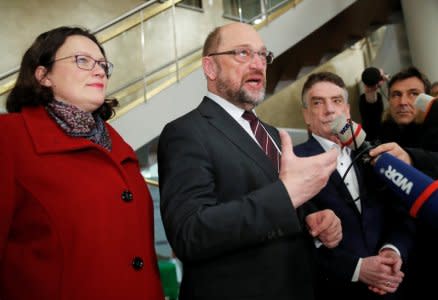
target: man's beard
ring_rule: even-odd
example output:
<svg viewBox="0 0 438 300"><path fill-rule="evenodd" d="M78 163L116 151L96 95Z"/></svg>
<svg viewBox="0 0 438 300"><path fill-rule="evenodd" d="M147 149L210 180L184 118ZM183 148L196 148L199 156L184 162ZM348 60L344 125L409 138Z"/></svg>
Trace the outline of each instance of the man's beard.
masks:
<svg viewBox="0 0 438 300"><path fill-rule="evenodd" d="M224 97L229 101L239 106L239 104L249 104L255 107L263 101L265 96L265 88L261 89L256 95L252 95L241 86L240 86L238 90L233 89L231 85L228 80L223 80L220 76L217 81L217 88Z"/></svg>
<svg viewBox="0 0 438 300"><path fill-rule="evenodd" d="M265 95L265 88L264 88L257 93L257 95L253 96L250 95L247 91L242 88L240 88L237 94L238 100L239 102L243 104L250 104L254 105L254 107L261 103L264 99Z"/></svg>

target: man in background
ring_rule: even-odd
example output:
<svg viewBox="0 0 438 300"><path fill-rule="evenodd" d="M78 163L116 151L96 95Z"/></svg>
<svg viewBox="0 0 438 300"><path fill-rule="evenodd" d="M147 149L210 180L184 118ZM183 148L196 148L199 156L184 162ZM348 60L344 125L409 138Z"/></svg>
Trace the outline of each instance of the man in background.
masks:
<svg viewBox="0 0 438 300"><path fill-rule="evenodd" d="M389 97L389 109L386 120L382 124L382 130L380 138L385 143L370 151L371 156L376 157L386 151L428 175L434 179L438 179L438 127L435 123L437 119L435 107L430 111L428 117L421 122L417 122L418 110L413 103L420 93L431 94L431 86L428 78L416 68L410 67L394 75L388 83ZM435 292L436 281L434 276L428 274L438 269L438 261L433 245L438 242L437 232L428 224L424 220L416 219L416 231L413 248L406 273L407 299L425 299Z"/></svg>

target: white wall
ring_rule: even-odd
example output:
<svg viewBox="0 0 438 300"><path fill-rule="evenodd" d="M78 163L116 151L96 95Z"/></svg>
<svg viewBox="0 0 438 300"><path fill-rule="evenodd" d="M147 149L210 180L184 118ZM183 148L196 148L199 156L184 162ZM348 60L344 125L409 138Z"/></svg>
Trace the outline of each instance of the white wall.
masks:
<svg viewBox="0 0 438 300"><path fill-rule="evenodd" d="M401 0L402 5L411 55L413 64L421 70L432 81L438 81L438 62L437 55L438 41L436 36L438 25L438 0L424 0L420 1L406 0Z"/></svg>

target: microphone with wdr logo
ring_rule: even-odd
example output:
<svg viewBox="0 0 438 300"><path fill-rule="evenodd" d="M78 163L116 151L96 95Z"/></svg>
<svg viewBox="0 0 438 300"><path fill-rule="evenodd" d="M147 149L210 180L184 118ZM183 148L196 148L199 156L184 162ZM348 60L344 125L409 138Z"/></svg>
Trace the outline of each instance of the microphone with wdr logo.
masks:
<svg viewBox="0 0 438 300"><path fill-rule="evenodd" d="M376 158L376 162L374 166L374 170L390 189L402 199L407 202L412 217L417 217L423 219L438 229L438 182L406 163L387 153L383 153ZM332 122L332 132L337 135L342 144L354 150L358 150L363 155L367 157L366 161L371 160L367 152L375 146L365 141L366 135L359 124L357 124L343 116L339 116Z"/></svg>
<svg viewBox="0 0 438 300"><path fill-rule="evenodd" d="M334 119L331 125L331 132L337 135L342 145L347 147L353 150L357 151L357 155L361 157L367 163L371 158L368 154L369 150L370 150L376 146L365 140L366 134L361 125L356 123L350 119L347 119L345 115L340 115Z"/></svg>
<svg viewBox="0 0 438 300"><path fill-rule="evenodd" d="M424 220L434 227L438 228L438 182L406 163L387 153L382 153L377 159L374 169L389 188L395 192L399 197L407 202L409 209L410 216Z"/></svg>

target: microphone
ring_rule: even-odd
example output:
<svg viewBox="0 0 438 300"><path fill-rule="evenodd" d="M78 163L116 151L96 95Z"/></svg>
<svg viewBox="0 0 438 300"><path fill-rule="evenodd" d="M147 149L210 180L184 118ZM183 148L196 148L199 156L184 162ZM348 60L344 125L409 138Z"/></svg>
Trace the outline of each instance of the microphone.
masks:
<svg viewBox="0 0 438 300"><path fill-rule="evenodd" d="M374 67L367 67L362 73L361 78L363 83L367 86L371 87L377 85L380 81L384 79L382 76L381 71L378 69Z"/></svg>
<svg viewBox="0 0 438 300"><path fill-rule="evenodd" d="M414 107L415 106L417 110L417 114L416 119L417 123L421 123L425 122L425 120L429 118L429 115L432 115L431 111L435 111L438 109L436 104L435 106L434 104L436 99L438 99L434 97L424 93L420 93L417 97L414 103Z"/></svg>
<svg viewBox="0 0 438 300"><path fill-rule="evenodd" d="M403 200L406 201L409 207L409 213L412 217L422 219L438 229L438 222L434 220L438 218L438 180L436 181L410 165L387 153L383 153L377 157L373 169L391 190ZM331 129L333 133L337 135L342 144L353 150L359 150L359 154L355 157L362 156L365 162L369 162L371 159L367 152L375 146L365 140L366 134L359 124L347 119L344 115L339 115L332 123ZM347 173L351 166L348 167Z"/></svg>
<svg viewBox="0 0 438 300"><path fill-rule="evenodd" d="M438 182L406 163L387 153L383 153L376 158L376 163L374 166L374 170L390 189L396 193L401 199L405 200L409 207L409 213L412 217L421 219L427 222L434 227L438 229Z"/></svg>
<svg viewBox="0 0 438 300"><path fill-rule="evenodd" d="M368 162L372 159L367 152L376 146L365 140L366 134L361 125L356 123L350 119L347 119L345 115L340 115L335 118L331 124L331 132L335 134L339 139L342 145L347 147L354 151L358 151L357 156L361 156L364 162Z"/></svg>

